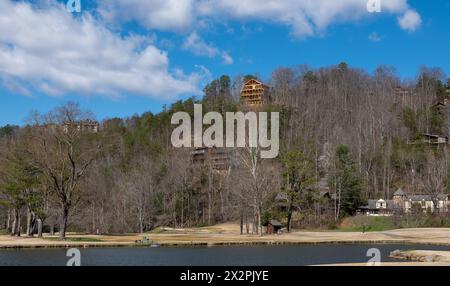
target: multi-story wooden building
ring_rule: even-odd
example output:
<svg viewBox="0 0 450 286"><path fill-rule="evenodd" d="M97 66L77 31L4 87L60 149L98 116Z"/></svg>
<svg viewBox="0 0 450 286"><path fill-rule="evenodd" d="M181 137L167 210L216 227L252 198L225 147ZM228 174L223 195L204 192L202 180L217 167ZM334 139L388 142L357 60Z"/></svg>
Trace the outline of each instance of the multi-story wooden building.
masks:
<svg viewBox="0 0 450 286"><path fill-rule="evenodd" d="M269 89L269 87L261 82L255 79L250 79L245 82L243 87L241 91L241 102L246 106L255 107L263 105L265 101L267 98L267 93Z"/></svg>
<svg viewBox="0 0 450 286"><path fill-rule="evenodd" d="M204 165L209 165L214 171L221 172L227 172L230 167L230 161L229 154L225 148L221 148L211 147L213 148L205 147L196 148L192 153L194 163L198 163Z"/></svg>
<svg viewBox="0 0 450 286"><path fill-rule="evenodd" d="M69 122L65 122L63 126L64 132L68 133L69 131L86 132L98 133L100 124L96 121L90 120L83 120L85 121Z"/></svg>

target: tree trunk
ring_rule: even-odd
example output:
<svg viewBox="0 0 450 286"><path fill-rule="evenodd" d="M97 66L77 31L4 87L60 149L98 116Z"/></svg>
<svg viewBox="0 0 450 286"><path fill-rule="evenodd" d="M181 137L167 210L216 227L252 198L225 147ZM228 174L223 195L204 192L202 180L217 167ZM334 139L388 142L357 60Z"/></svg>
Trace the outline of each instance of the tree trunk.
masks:
<svg viewBox="0 0 450 286"><path fill-rule="evenodd" d="M20 212L21 211L17 210L17 227L16 234L19 238L21 235L21 221Z"/></svg>
<svg viewBox="0 0 450 286"><path fill-rule="evenodd" d="M260 206L258 209L258 215L257 213L258 218L258 222L259 234L261 236L263 235L262 224L261 218L262 214L261 214L262 212Z"/></svg>
<svg viewBox="0 0 450 286"><path fill-rule="evenodd" d="M16 231L18 222L18 218L17 211L16 209L13 209L13 220L11 230L11 236L15 236L16 235Z"/></svg>
<svg viewBox="0 0 450 286"><path fill-rule="evenodd" d="M241 210L240 219L240 235L244 235L243 234L244 220L242 211Z"/></svg>
<svg viewBox="0 0 450 286"><path fill-rule="evenodd" d="M333 181L334 189L334 217L336 223L338 221L337 212L337 198L338 194L336 178L335 177Z"/></svg>
<svg viewBox="0 0 450 286"><path fill-rule="evenodd" d="M66 205L64 206L63 207L61 221L60 225L59 234L59 239L61 240L65 240L66 238L66 233L68 221L69 211L69 207Z"/></svg>
<svg viewBox="0 0 450 286"><path fill-rule="evenodd" d="M96 229L95 212L95 202L93 202L91 206L92 206L91 211L92 209L92 214L91 212L92 218L91 217L92 222L92 226L91 233L95 234L96 233Z"/></svg>
<svg viewBox="0 0 450 286"><path fill-rule="evenodd" d="M255 234L259 235L259 214L257 206L254 211L254 223L253 223Z"/></svg>
<svg viewBox="0 0 450 286"><path fill-rule="evenodd" d="M291 228L291 223L292 217L294 206L294 198L295 200L294 194L291 194L288 208L287 223L287 231L290 232Z"/></svg>
<svg viewBox="0 0 450 286"><path fill-rule="evenodd" d="M249 229L248 216L249 215L245 214L245 220L246 230L246 234L249 234Z"/></svg>
<svg viewBox="0 0 450 286"><path fill-rule="evenodd" d="M225 217L224 202L223 194L222 189L219 194L220 194L221 208L221 216L222 220L225 220Z"/></svg>
<svg viewBox="0 0 450 286"><path fill-rule="evenodd" d="M11 211L9 208L7 212L6 228L7 231L10 231L11 223Z"/></svg>
<svg viewBox="0 0 450 286"><path fill-rule="evenodd" d="M144 233L144 220L143 207L141 206L138 211L138 217L139 231L141 234ZM174 210L174 224L176 228L176 213Z"/></svg>
<svg viewBox="0 0 450 286"><path fill-rule="evenodd" d="M209 176L208 194L208 225L211 225L212 223L212 187L213 189L212 182L212 171L210 171Z"/></svg>
<svg viewBox="0 0 450 286"><path fill-rule="evenodd" d="M339 220L340 216L341 206L341 183L339 183L338 201L337 210L337 215L336 219Z"/></svg>
<svg viewBox="0 0 450 286"><path fill-rule="evenodd" d="M33 230L32 229L32 225L33 215L30 209L31 208L27 208L27 220L26 231L26 235L29 237L33 236L32 235Z"/></svg>
<svg viewBox="0 0 450 286"><path fill-rule="evenodd" d="M42 221L39 217L37 220L37 232L38 238L42 238L43 237L42 233L42 229L43 225L42 226Z"/></svg>
<svg viewBox="0 0 450 286"><path fill-rule="evenodd" d="M181 227L184 228L184 188L183 191L181 201L181 217L180 219Z"/></svg>
<svg viewBox="0 0 450 286"><path fill-rule="evenodd" d="M287 232L290 232L291 228L292 211L293 210L290 210L288 211L287 220Z"/></svg>

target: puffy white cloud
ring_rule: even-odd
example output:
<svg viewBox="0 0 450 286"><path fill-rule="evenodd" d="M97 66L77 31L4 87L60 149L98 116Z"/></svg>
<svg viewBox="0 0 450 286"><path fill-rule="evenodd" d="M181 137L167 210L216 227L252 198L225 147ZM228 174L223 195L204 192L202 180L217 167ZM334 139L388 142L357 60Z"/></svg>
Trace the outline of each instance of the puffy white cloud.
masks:
<svg viewBox="0 0 450 286"><path fill-rule="evenodd" d="M199 94L198 84L202 79L203 72L186 74L179 70L170 71L168 54L154 46L151 37L133 36L124 37L112 32L87 13L75 18L65 11L64 7L52 0L46 0L44 5L37 9L28 3L0 0L0 80L6 86L17 90L20 86L24 94L30 89L37 90L52 95L71 93L91 95L119 96L122 92L145 96L171 98L188 93Z"/></svg>
<svg viewBox="0 0 450 286"><path fill-rule="evenodd" d="M191 52L195 55L200 56L205 56L210 58L214 58L218 56L221 56L225 64L232 64L233 60L231 56L226 52L222 51L215 47L211 44L207 43L195 32L193 32L187 38L183 44L182 48Z"/></svg>
<svg viewBox="0 0 450 286"><path fill-rule="evenodd" d="M98 10L104 19L112 21L121 21L137 20L146 27L150 29L175 30L183 30L190 27L193 22L194 16L194 0L108 0L100 0L98 3Z"/></svg>
<svg viewBox="0 0 450 286"><path fill-rule="evenodd" d="M401 28L410 32L413 32L421 25L422 21L421 17L417 12L412 10L407 10L404 15L398 18L398 22Z"/></svg>
<svg viewBox="0 0 450 286"><path fill-rule="evenodd" d="M278 23L290 27L293 35L299 37L312 36L322 32L329 26L337 22L354 21L368 16L367 5L367 0L268 0L264 1L258 0L181 0L177 1L153 0L117 0L115 1L103 1L99 2L101 12L111 20L128 20L133 19L138 21L148 28L158 28L172 30L186 30L193 29L194 25L205 21L212 22L220 22L233 20L244 21L261 21ZM397 15L404 14L409 16L416 12L411 11L406 0L381 0L382 12ZM411 30L407 24L400 25L403 29ZM167 2L166 7L160 2Z"/></svg>

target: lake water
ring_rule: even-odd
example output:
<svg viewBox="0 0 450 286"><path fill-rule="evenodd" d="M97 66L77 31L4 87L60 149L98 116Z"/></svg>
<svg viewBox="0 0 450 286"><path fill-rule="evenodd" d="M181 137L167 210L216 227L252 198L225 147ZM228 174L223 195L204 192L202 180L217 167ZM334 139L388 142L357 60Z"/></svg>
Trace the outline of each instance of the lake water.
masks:
<svg viewBox="0 0 450 286"><path fill-rule="evenodd" d="M406 250L445 250L450 251L450 247L444 246L378 244L374 245L337 244L327 245L300 245L278 246L231 246L209 247L169 247L147 248L91 248L81 249L81 266L296 266L322 264L367 262L371 257L366 257L367 250L371 248L378 248L381 252L382 262L397 261L387 257L390 252L397 249ZM65 256L67 249L22 249L20 250L0 250L0 266L64 266L69 258Z"/></svg>

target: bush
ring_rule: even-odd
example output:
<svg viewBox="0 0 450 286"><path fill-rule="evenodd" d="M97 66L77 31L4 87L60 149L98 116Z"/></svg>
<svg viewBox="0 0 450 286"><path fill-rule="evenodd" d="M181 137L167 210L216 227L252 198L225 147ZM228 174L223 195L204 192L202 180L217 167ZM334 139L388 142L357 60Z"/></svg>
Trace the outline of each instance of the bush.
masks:
<svg viewBox="0 0 450 286"><path fill-rule="evenodd" d="M334 220L330 220L328 224L327 225L327 229L331 230L335 230L339 229L339 227L336 221Z"/></svg>
<svg viewBox="0 0 450 286"><path fill-rule="evenodd" d="M264 212L261 217L261 225L267 225L267 224L273 217L273 215L269 212Z"/></svg>
<svg viewBox="0 0 450 286"><path fill-rule="evenodd" d="M199 222L199 223L194 226L198 228L199 228L211 226L206 222Z"/></svg>

